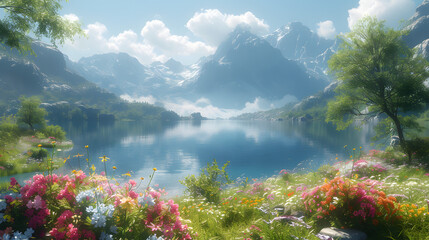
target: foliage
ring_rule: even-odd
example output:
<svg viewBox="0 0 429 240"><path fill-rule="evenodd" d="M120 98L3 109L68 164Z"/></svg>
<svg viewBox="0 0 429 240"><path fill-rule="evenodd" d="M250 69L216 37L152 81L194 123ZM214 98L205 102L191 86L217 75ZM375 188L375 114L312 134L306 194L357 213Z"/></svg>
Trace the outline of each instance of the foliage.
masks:
<svg viewBox="0 0 429 240"><path fill-rule="evenodd" d="M66 134L65 132L60 126L56 125L49 125L42 130L44 135L50 137L52 137L58 141L62 141L66 139Z"/></svg>
<svg viewBox="0 0 429 240"><path fill-rule="evenodd" d="M384 115L391 119L402 148L406 151L405 137L403 131L404 124L411 126L416 124L409 121L406 124L400 114L420 110L429 99L429 90L423 83L429 76L426 70L429 66L428 62L421 56L415 54L413 50L408 48L401 38L404 32L386 28L384 23L372 18L365 18L349 33L342 38L343 42L341 49L329 60L329 66L331 70L341 82L336 89L339 94L334 101L329 102L326 121L335 123L338 129L343 129L350 125L357 116L369 116Z"/></svg>
<svg viewBox="0 0 429 240"><path fill-rule="evenodd" d="M38 38L45 37L50 39L53 44L58 43L63 44L66 39L71 39L76 34L83 34L83 30L80 28L80 24L76 21L71 21L59 15L59 10L61 9L60 0L34 0L30 1L12 0L5 0L0 2L0 8L4 9L3 17L0 21L0 42L10 47L15 48L21 51L27 51L31 49L31 38L26 35L31 32Z"/></svg>
<svg viewBox="0 0 429 240"><path fill-rule="evenodd" d="M0 146L4 152L7 144L12 144L18 142L19 130L14 116L8 116L6 117L2 117L0 123Z"/></svg>
<svg viewBox="0 0 429 240"><path fill-rule="evenodd" d="M44 118L47 113L45 109L39 107L41 103L40 99L36 97L28 97L30 98L21 97L20 99L21 103L21 107L18 111L17 116L18 123L28 124L32 131L36 129L41 129L45 128L46 123Z"/></svg>
<svg viewBox="0 0 429 240"><path fill-rule="evenodd" d="M408 148L410 152L412 152L414 157L422 162L427 163L429 163L429 138L414 138L416 139L408 140L407 143L407 148Z"/></svg>
<svg viewBox="0 0 429 240"><path fill-rule="evenodd" d="M13 193L4 195L0 201L0 212L3 217L0 223L0 235L4 237L25 233L27 238L34 237L39 239L44 238L48 234L56 239L146 239L154 235L165 236L160 239L191 239L190 233L186 225L182 224L179 211L179 205L172 200L165 202L161 199L161 192L150 189L140 194L136 192L136 184L135 180L130 180L122 186L111 183L105 176L95 174L93 170L88 177L82 170L74 171L72 175L59 176L55 174L41 175L35 175L22 188L12 177L10 187Z"/></svg>
<svg viewBox="0 0 429 240"><path fill-rule="evenodd" d="M41 160L47 157L48 155L48 151L46 149L42 148L31 148L28 152L28 153L32 159L33 158L39 160Z"/></svg>
<svg viewBox="0 0 429 240"><path fill-rule="evenodd" d="M221 187L231 183L231 181L226 171L225 170L229 163L229 162L225 163L220 170L216 160L213 160L213 164L207 163L207 168L201 170L201 174L197 177L194 175L187 176L184 180L180 181L180 183L186 186L186 192L195 198L204 197L207 201L217 203L220 201L220 197Z"/></svg>

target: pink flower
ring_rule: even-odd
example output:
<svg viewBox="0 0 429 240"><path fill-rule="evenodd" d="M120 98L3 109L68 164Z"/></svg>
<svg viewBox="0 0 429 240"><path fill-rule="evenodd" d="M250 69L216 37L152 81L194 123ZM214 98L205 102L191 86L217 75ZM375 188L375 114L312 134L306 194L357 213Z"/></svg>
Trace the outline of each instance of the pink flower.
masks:
<svg viewBox="0 0 429 240"><path fill-rule="evenodd" d="M429 176L429 173L424 174L427 176Z"/></svg>
<svg viewBox="0 0 429 240"><path fill-rule="evenodd" d="M137 186L136 185L136 182L133 180L129 180L129 184L133 187Z"/></svg>
<svg viewBox="0 0 429 240"><path fill-rule="evenodd" d="M10 177L11 184L10 182L11 186L15 186L17 183L16 179L13 177L11 179Z"/></svg>
<svg viewBox="0 0 429 240"><path fill-rule="evenodd" d="M132 198L133 199L137 199L138 198L138 194L136 192L132 191L130 191L129 193L128 191L128 196Z"/></svg>
<svg viewBox="0 0 429 240"><path fill-rule="evenodd" d="M271 194L267 196L267 199L274 200L274 194Z"/></svg>

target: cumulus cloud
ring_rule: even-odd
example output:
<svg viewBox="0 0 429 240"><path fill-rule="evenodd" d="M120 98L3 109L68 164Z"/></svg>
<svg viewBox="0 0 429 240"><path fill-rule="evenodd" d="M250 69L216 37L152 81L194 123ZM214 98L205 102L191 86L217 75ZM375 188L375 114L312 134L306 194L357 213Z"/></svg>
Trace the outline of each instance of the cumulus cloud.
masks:
<svg viewBox="0 0 429 240"><path fill-rule="evenodd" d="M71 42L68 42L60 49L73 60L77 60L82 57L87 57L96 54L115 52L125 52L138 59L141 63L146 64L156 61L163 61L169 58L163 55L156 54L153 47L143 42L136 33L131 30L124 31L115 36L115 35L109 37L108 29L104 24L97 22L85 26L84 31L87 37L80 37ZM64 18L78 21L78 17L72 14L70 15L65 15Z"/></svg>
<svg viewBox="0 0 429 240"><path fill-rule="evenodd" d="M334 39L336 35L336 30L333 22L329 20L321 22L317 23L318 27L317 32L318 36L327 39Z"/></svg>
<svg viewBox="0 0 429 240"><path fill-rule="evenodd" d="M116 35L109 34L108 28L104 24L97 22L88 25L83 29L87 37L80 37L66 43L61 49L66 54L73 60L77 60L83 57L87 57L96 54L115 52L124 52L136 58L143 64L149 64L155 61L159 61L164 62L170 58L174 58L178 60L184 60L195 61L202 57L214 53L215 48L199 41L193 42L186 36L173 35L163 22L158 20L148 21L142 29L140 35L132 30L126 30ZM63 18L73 21L79 21L79 18L73 14L63 15Z"/></svg>
<svg viewBox="0 0 429 240"><path fill-rule="evenodd" d="M172 35L169 28L167 28L163 22L159 20L153 20L147 22L141 31L141 36L144 37L145 41L151 45L170 55L179 54L187 56L189 55L198 54L202 56L206 56L210 54L214 53L215 49L213 47L209 46L204 43L199 41L193 42L186 36Z"/></svg>
<svg viewBox="0 0 429 240"><path fill-rule="evenodd" d="M397 26L400 20L405 20L412 16L415 10L415 5L413 0L360 0L358 8L353 8L348 11L349 14L348 19L348 25L350 29L362 18L366 16L374 16L381 20L386 20L387 25L392 26Z"/></svg>
<svg viewBox="0 0 429 240"><path fill-rule="evenodd" d="M209 9L199 12L195 13L193 17L187 22L186 26L191 32L200 37L210 44L216 46L231 32L238 26L241 25L247 27L251 32L255 34L260 35L268 33L269 27L264 21L256 17L253 13L249 12L239 15L233 15L221 13L218 9Z"/></svg>
<svg viewBox="0 0 429 240"><path fill-rule="evenodd" d="M74 22L78 22L79 20L79 18L74 14L67 14L61 17L63 17L63 18L69 21Z"/></svg>

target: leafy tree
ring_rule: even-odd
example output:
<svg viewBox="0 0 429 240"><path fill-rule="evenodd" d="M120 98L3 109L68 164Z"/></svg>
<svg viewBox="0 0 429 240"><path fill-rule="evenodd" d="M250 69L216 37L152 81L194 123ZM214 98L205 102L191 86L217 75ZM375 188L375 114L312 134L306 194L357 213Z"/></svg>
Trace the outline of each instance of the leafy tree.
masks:
<svg viewBox="0 0 429 240"><path fill-rule="evenodd" d="M17 115L18 121L18 123L23 123L29 125L29 126L33 131L37 128L40 129L44 129L45 125L46 125L45 118L44 118L47 113L45 109L41 108L40 107L41 102L39 98L35 97L28 97L30 98L21 97L20 99L21 103L21 107L18 111Z"/></svg>
<svg viewBox="0 0 429 240"><path fill-rule="evenodd" d="M19 131L18 127L13 116L8 116L6 117L2 117L0 123L0 146L2 149L4 154L4 152L7 144L15 143L18 141Z"/></svg>
<svg viewBox="0 0 429 240"><path fill-rule="evenodd" d="M427 71L428 63L422 56L417 56L413 50L407 47L401 39L405 32L387 28L384 23L373 18L365 18L349 33L342 38L343 43L339 51L333 55L329 62L330 69L341 82L336 89L338 95L335 101L329 101L326 121L335 123L338 129L344 129L352 123L355 117L360 116L372 117L378 115L387 116L399 138L400 144L410 157L410 153L406 147L406 140L404 134L404 125L414 127L419 126L413 118L403 118L403 114L419 110L429 99L429 90L423 83L429 76Z"/></svg>
<svg viewBox="0 0 429 240"><path fill-rule="evenodd" d="M66 39L71 39L76 34L84 34L79 23L75 21L70 21L59 15L58 12L61 8L60 0L0 0L0 9L4 10L4 14L0 14L0 16L4 16L0 20L0 42L10 47L15 48L21 51L27 51L31 49L31 39L26 35L32 32L36 38L46 37L49 38L54 45L57 43L63 44Z"/></svg>

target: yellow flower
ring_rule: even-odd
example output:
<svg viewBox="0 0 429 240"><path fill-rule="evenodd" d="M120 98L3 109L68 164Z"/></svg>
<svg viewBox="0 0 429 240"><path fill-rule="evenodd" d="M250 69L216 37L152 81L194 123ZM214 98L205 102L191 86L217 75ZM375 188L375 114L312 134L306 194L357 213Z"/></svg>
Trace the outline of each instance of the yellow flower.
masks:
<svg viewBox="0 0 429 240"><path fill-rule="evenodd" d="M350 155L350 158L352 158L352 155Z"/></svg>
<svg viewBox="0 0 429 240"><path fill-rule="evenodd" d="M88 145L85 145L85 148L88 148Z"/></svg>
<svg viewBox="0 0 429 240"><path fill-rule="evenodd" d="M64 165L69 158L70 160L70 156L69 156L65 158L64 159Z"/></svg>
<svg viewBox="0 0 429 240"><path fill-rule="evenodd" d="M345 145L344 148L345 148L349 145Z"/></svg>
<svg viewBox="0 0 429 240"><path fill-rule="evenodd" d="M127 174L122 174L123 176L127 176L131 177L131 176L130 172L125 173Z"/></svg>
<svg viewBox="0 0 429 240"><path fill-rule="evenodd" d="M355 149L357 148L353 148L353 151L357 150Z"/></svg>
<svg viewBox="0 0 429 240"><path fill-rule="evenodd" d="M55 144L56 142L57 141L52 141L51 144Z"/></svg>
<svg viewBox="0 0 429 240"><path fill-rule="evenodd" d="M115 170L118 168L115 166L111 167Z"/></svg>
<svg viewBox="0 0 429 240"><path fill-rule="evenodd" d="M38 144L38 147L42 147L42 144Z"/></svg>
<svg viewBox="0 0 429 240"><path fill-rule="evenodd" d="M362 149L362 146L360 146L360 149Z"/></svg>
<svg viewBox="0 0 429 240"><path fill-rule="evenodd" d="M80 157L84 155L82 155L78 153L79 154L72 156L75 157Z"/></svg>
<svg viewBox="0 0 429 240"><path fill-rule="evenodd" d="M153 168L153 171L157 171L157 168Z"/></svg>
<svg viewBox="0 0 429 240"><path fill-rule="evenodd" d="M144 178L145 177L140 177L140 181L141 179L143 182Z"/></svg>
<svg viewBox="0 0 429 240"><path fill-rule="evenodd" d="M93 163L91 167L92 171L95 171L96 168Z"/></svg>
<svg viewBox="0 0 429 240"><path fill-rule="evenodd" d="M103 160L100 161L105 162L109 159L111 158L107 158L105 155L102 157L98 157Z"/></svg>

